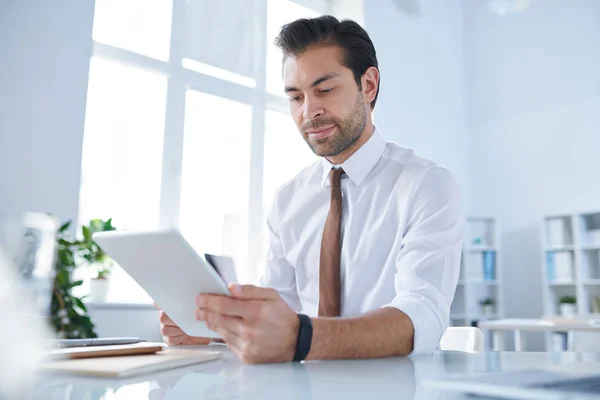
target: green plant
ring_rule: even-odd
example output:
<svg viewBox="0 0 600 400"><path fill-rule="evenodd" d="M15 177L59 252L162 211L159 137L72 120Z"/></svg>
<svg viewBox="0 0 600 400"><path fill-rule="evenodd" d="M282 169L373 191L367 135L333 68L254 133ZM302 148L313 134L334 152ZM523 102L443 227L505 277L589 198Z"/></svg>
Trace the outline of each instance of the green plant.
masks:
<svg viewBox="0 0 600 400"><path fill-rule="evenodd" d="M86 261L88 265L96 269L98 278L104 279L109 275L112 268L113 262L107 255L92 239L92 235L97 232L116 230L112 225L112 218L105 221L98 219L90 220L89 226L82 226L83 241L76 242L78 246L78 255Z"/></svg>
<svg viewBox="0 0 600 400"><path fill-rule="evenodd" d="M480 300L479 303L482 306L493 306L495 305L495 301L491 298L485 298L487 299Z"/></svg>
<svg viewBox="0 0 600 400"><path fill-rule="evenodd" d="M559 302L561 304L576 304L577 300L576 301L576 296L567 296L569 295L560 297Z"/></svg>
<svg viewBox="0 0 600 400"><path fill-rule="evenodd" d="M59 338L71 339L86 338L93 338L97 336L94 330L95 327L88 315L88 311L81 298L72 294L72 289L81 285L83 281L72 281L72 273L77 266L76 261L78 252L80 248L80 242L69 240L67 231L72 221L68 221L60 227L57 237L57 252L55 264L56 275L53 287L53 293L51 303L51 324L54 328Z"/></svg>

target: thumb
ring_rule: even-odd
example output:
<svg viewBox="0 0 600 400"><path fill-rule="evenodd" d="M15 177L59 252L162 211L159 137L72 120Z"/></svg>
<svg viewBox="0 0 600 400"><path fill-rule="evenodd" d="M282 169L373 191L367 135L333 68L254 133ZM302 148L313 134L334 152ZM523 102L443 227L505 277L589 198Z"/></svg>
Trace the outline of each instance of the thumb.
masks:
<svg viewBox="0 0 600 400"><path fill-rule="evenodd" d="M280 298L278 292L271 288L267 288L259 287L252 285L246 285L230 284L229 288L233 296L240 299L255 300L277 300Z"/></svg>

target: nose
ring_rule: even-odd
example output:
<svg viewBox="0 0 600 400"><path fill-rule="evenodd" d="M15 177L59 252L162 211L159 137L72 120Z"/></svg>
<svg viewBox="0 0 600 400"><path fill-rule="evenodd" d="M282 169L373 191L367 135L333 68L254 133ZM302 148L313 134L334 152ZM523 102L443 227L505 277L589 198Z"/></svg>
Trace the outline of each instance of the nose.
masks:
<svg viewBox="0 0 600 400"><path fill-rule="evenodd" d="M324 110L322 104L318 99L310 98L307 96L305 99L304 103L303 116L305 120L312 120L319 117L323 116Z"/></svg>

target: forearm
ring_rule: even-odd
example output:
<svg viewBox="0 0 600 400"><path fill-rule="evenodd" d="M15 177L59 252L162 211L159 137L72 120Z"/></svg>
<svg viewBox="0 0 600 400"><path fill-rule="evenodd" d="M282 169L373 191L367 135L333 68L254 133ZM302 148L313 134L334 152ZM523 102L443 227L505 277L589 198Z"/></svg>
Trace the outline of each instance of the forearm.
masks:
<svg viewBox="0 0 600 400"><path fill-rule="evenodd" d="M390 307L385 307L357 317L347 318L313 318L313 336L311 349L306 359L347 359L374 358L407 355L413 350L414 330L412 322L408 316L397 309Z"/></svg>

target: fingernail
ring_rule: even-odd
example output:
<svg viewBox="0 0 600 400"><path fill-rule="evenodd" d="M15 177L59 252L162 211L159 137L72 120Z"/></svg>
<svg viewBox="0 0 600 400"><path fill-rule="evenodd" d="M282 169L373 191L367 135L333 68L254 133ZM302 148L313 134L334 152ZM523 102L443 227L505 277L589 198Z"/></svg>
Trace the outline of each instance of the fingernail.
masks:
<svg viewBox="0 0 600 400"><path fill-rule="evenodd" d="M240 285L234 283L230 285L230 289L233 294L241 294L241 289Z"/></svg>
<svg viewBox="0 0 600 400"><path fill-rule="evenodd" d="M202 296L203 295L198 295L196 299L196 304L197 302L198 307L203 307L204 305L204 300Z"/></svg>
<svg viewBox="0 0 600 400"><path fill-rule="evenodd" d="M204 312L202 310L198 310L196 314L197 320L202 321L204 320Z"/></svg>

